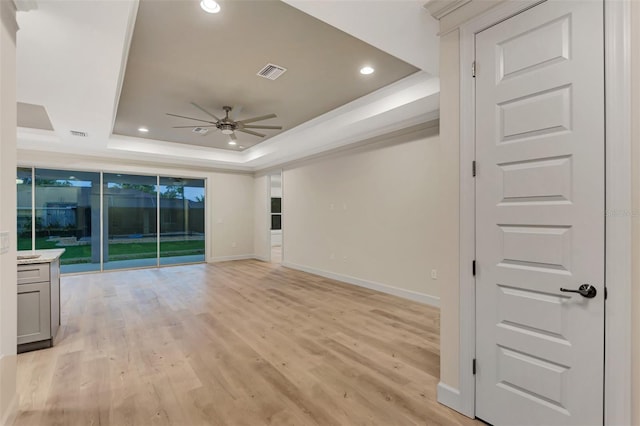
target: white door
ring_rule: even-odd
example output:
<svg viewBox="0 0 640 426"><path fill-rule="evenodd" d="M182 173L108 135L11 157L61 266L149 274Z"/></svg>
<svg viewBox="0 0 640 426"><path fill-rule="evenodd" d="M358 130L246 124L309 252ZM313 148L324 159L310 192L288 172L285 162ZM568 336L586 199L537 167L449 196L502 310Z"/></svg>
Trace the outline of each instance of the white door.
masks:
<svg viewBox="0 0 640 426"><path fill-rule="evenodd" d="M476 416L494 425L583 425L603 424L604 311L605 302L604 271L604 104L603 1L559 1L549 0L476 35L476 252L477 268L476 281L477 335ZM577 290L584 284L591 285L598 292L570 293L560 289Z"/></svg>

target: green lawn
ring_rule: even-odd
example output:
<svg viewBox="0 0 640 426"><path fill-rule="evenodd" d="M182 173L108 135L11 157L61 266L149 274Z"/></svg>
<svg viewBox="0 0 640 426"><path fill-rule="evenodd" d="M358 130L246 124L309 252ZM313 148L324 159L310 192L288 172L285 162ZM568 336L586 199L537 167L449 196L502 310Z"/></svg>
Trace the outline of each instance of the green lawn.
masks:
<svg viewBox="0 0 640 426"><path fill-rule="evenodd" d="M129 242L131 243L109 244L109 250L108 261L120 260L155 258L157 251L157 243L141 243ZM204 240L176 241L161 242L160 247L160 257L181 256L204 254L205 248L205 244ZM70 264L91 263L91 245L83 245L81 246L70 246L64 247L66 251L61 258L61 265ZM46 237L36 239L36 249L45 249L62 248L55 245L57 241L47 241ZM31 247L31 240L27 239L19 238L18 243L19 250L29 250Z"/></svg>

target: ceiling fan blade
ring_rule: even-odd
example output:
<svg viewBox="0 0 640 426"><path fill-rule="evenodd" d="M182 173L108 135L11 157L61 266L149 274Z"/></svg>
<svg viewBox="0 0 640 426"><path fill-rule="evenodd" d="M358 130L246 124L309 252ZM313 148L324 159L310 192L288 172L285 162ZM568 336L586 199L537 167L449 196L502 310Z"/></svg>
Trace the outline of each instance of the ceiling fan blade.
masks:
<svg viewBox="0 0 640 426"><path fill-rule="evenodd" d="M178 115L170 113L166 113L166 115L182 118L193 120L197 121L204 122L215 125L216 124L215 122L203 120L195 118Z"/></svg>
<svg viewBox="0 0 640 426"><path fill-rule="evenodd" d="M240 105L234 105L230 113L230 116L231 120L236 121L237 121L238 116L242 110L244 108Z"/></svg>
<svg viewBox="0 0 640 426"><path fill-rule="evenodd" d="M253 122L265 120L278 117L277 116L277 115L272 113L267 115L256 117L238 121L238 123L245 124L251 123Z"/></svg>
<svg viewBox="0 0 640 426"><path fill-rule="evenodd" d="M202 127L200 128L209 127L217 127L214 125L192 125L190 126L174 126L171 128L191 128Z"/></svg>
<svg viewBox="0 0 640 426"><path fill-rule="evenodd" d="M205 109L194 102L191 102L191 104L203 112L212 117L217 121L220 121L220 119L212 113L206 110Z"/></svg>
<svg viewBox="0 0 640 426"><path fill-rule="evenodd" d="M229 134L230 140L235 141L237 141L237 135L236 137L235 133L231 133L230 136Z"/></svg>
<svg viewBox="0 0 640 426"><path fill-rule="evenodd" d="M260 137L264 137L267 135L263 134L262 134L249 130L241 129L239 128L235 130L241 132L242 132L253 135Z"/></svg>
<svg viewBox="0 0 640 426"><path fill-rule="evenodd" d="M246 126L242 126L242 128L249 129L267 129L280 130L284 127L280 126L258 125L244 125Z"/></svg>

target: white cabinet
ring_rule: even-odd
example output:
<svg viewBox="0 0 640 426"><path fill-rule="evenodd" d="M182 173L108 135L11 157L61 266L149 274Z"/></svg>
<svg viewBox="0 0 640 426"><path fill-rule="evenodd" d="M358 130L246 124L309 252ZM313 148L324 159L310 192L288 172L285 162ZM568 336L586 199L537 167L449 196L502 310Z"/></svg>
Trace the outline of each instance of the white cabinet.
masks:
<svg viewBox="0 0 640 426"><path fill-rule="evenodd" d="M60 288L59 259L49 263L42 263L18 265L18 290L17 299L18 321L17 340L19 353L51 346L60 325Z"/></svg>
<svg viewBox="0 0 640 426"><path fill-rule="evenodd" d="M51 339L50 295L50 282L41 282L39 283L25 283L18 286L17 304L18 318L18 322L17 341L18 345L45 340Z"/></svg>

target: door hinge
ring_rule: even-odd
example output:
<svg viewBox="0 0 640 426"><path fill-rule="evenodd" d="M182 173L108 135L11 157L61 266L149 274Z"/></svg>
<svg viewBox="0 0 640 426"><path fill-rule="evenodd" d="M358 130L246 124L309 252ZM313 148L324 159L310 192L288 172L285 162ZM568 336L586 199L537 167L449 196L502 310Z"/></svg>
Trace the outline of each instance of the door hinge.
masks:
<svg viewBox="0 0 640 426"><path fill-rule="evenodd" d="M472 364L472 371L473 375L476 375L476 359L473 359Z"/></svg>
<svg viewBox="0 0 640 426"><path fill-rule="evenodd" d="M477 170L476 161L474 161L476 160L472 161L472 176L475 177L476 177Z"/></svg>
<svg viewBox="0 0 640 426"><path fill-rule="evenodd" d="M476 63L474 60L472 63L471 69L472 73L472 77L475 78L476 76Z"/></svg>
<svg viewBox="0 0 640 426"><path fill-rule="evenodd" d="M473 276L476 276L476 262L474 259L472 262L472 272Z"/></svg>

